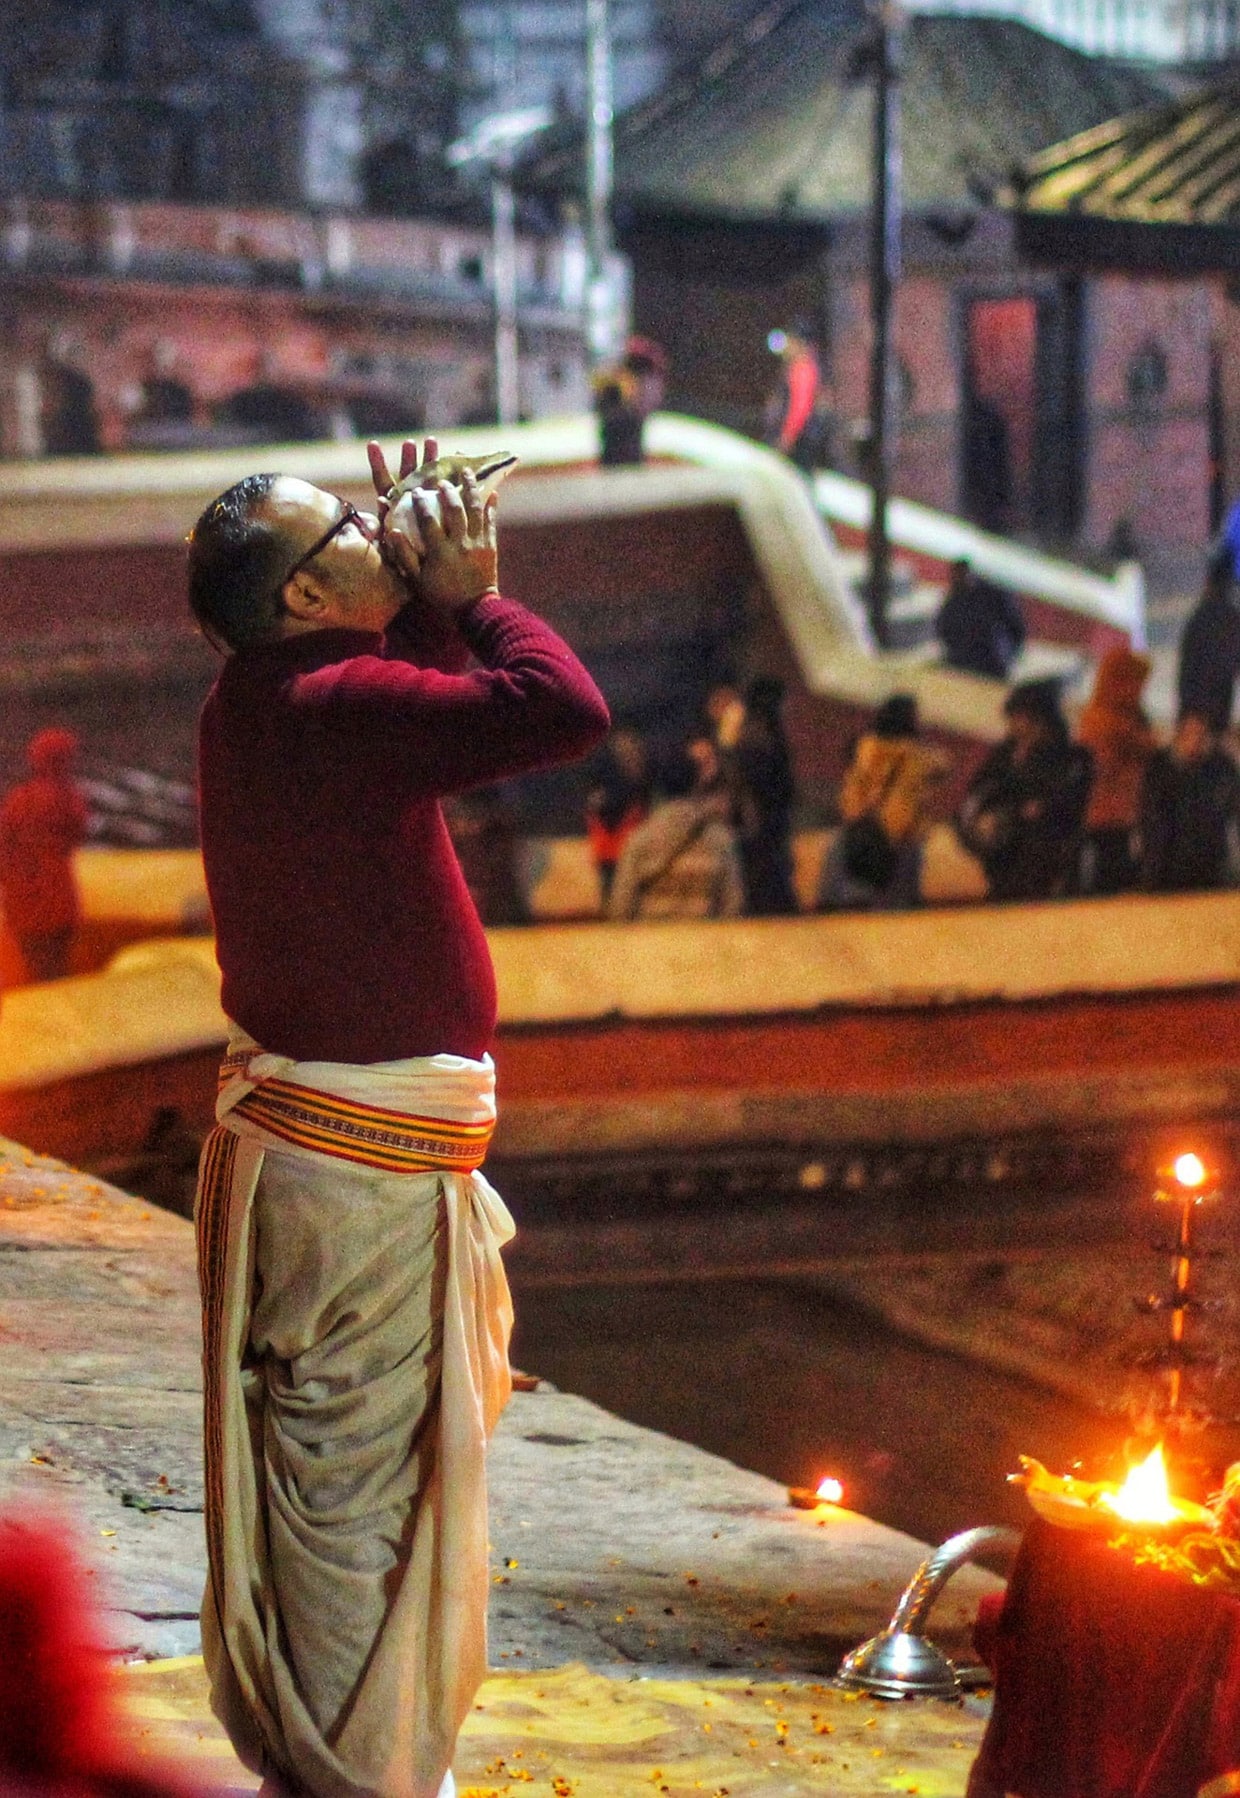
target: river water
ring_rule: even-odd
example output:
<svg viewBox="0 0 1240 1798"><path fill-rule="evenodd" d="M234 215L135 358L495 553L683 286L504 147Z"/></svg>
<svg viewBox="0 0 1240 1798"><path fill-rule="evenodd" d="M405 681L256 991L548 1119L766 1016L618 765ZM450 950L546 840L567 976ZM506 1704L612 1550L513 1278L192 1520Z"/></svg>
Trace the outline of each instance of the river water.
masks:
<svg viewBox="0 0 1240 1798"><path fill-rule="evenodd" d="M807 1485L829 1472L844 1481L846 1506L932 1543L982 1522L1022 1525L1030 1515L1022 1493L1005 1482L1023 1451L1058 1467L1114 1442L1116 1423L1056 1396L963 1358L919 1346L811 1286L793 1280L711 1281L696 1285L518 1289L514 1363L637 1423L668 1433L788 1484Z"/></svg>

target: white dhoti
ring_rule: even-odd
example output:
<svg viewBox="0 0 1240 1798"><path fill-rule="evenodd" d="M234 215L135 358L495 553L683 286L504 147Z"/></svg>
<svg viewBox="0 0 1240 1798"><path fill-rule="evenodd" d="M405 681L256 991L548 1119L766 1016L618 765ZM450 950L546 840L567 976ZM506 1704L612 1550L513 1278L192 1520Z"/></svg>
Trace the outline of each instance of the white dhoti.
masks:
<svg viewBox="0 0 1240 1798"><path fill-rule="evenodd" d="M196 1214L204 1323L206 1518L210 1575L203 1608L203 1641L214 1706L244 1764L321 1798L435 1798L486 1665L487 1537L485 1446L510 1391L507 1349L513 1315L499 1250L514 1232L507 1208L478 1170L495 1119L493 1066L448 1055L365 1067L288 1061L235 1036L222 1071L217 1125L203 1149Z"/></svg>

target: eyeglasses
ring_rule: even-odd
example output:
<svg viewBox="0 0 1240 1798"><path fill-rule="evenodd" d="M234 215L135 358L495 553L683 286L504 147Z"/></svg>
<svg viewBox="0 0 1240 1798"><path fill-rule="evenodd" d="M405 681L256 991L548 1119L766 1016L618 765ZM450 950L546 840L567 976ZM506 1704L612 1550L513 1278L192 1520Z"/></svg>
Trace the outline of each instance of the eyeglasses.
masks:
<svg viewBox="0 0 1240 1798"><path fill-rule="evenodd" d="M275 592L280 594L287 583L294 578L303 568L323 551L348 524L356 524L369 541L372 537L372 532L368 527L363 513L350 502L341 501L342 513L325 532L289 568L276 585Z"/></svg>

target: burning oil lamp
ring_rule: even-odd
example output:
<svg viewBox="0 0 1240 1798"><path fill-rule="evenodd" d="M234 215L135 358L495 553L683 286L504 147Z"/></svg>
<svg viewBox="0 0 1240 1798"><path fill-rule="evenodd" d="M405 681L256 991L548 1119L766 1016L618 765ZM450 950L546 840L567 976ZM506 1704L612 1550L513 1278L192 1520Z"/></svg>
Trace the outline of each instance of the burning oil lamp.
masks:
<svg viewBox="0 0 1240 1798"><path fill-rule="evenodd" d="M844 1497L843 1483L832 1475L822 1478L816 1487L789 1487L788 1492L789 1503L796 1509L817 1510L841 1505Z"/></svg>
<svg viewBox="0 0 1240 1798"><path fill-rule="evenodd" d="M1021 1455L1021 1472L1008 1477L1023 1486L1032 1509L1045 1520L1063 1528L1119 1530L1125 1526L1131 1531L1169 1532L1179 1528L1216 1528L1216 1514L1193 1500L1172 1496L1161 1442L1143 1461L1129 1468L1122 1483L1083 1480L1072 1475L1054 1476L1037 1460Z"/></svg>
<svg viewBox="0 0 1240 1798"><path fill-rule="evenodd" d="M1169 1323L1166 1344L1140 1356L1138 1366L1167 1373L1165 1401L1152 1410L1164 1439L1175 1448L1190 1425L1209 1420L1185 1406L1184 1377L1187 1368L1214 1364L1214 1358L1188 1347L1188 1316L1207 1307L1193 1289L1196 1207L1219 1194L1217 1175L1196 1151L1184 1150L1159 1169L1155 1201L1178 1207L1169 1289L1137 1300L1137 1309L1146 1314L1168 1313ZM1052 1475L1036 1460L1020 1456L1021 1471L1010 1478L1023 1485L1032 1508L1047 1520L1067 1528L1096 1528L1170 1534L1186 1527L1211 1531L1218 1526L1217 1514L1190 1499L1177 1497L1170 1490L1163 1439L1142 1461L1129 1467L1121 1484Z"/></svg>

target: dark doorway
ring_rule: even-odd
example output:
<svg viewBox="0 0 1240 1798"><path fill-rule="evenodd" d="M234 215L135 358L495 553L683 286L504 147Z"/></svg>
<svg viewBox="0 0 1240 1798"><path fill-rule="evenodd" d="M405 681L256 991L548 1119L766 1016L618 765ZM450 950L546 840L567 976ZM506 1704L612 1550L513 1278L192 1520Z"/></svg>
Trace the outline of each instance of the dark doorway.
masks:
<svg viewBox="0 0 1240 1798"><path fill-rule="evenodd" d="M1079 345L1078 309L1071 283L1050 292L973 298L968 302L965 325L964 390L961 432L962 510L983 528L1059 541L1072 537L1080 510Z"/></svg>

